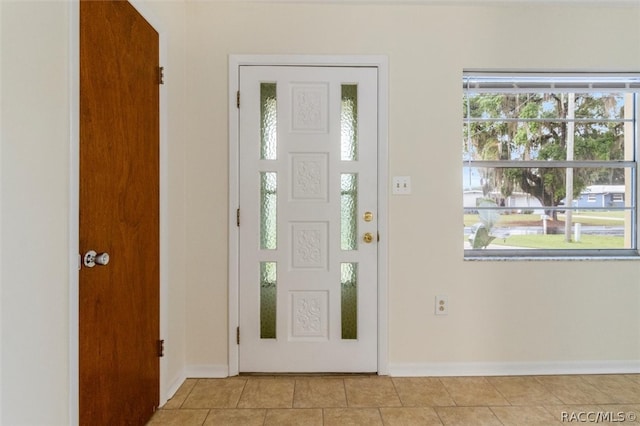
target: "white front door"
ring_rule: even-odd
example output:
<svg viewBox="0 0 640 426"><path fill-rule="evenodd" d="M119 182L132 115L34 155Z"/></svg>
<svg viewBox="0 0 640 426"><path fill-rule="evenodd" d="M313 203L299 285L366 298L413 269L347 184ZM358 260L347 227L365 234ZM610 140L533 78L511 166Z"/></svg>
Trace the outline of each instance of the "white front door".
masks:
<svg viewBox="0 0 640 426"><path fill-rule="evenodd" d="M242 372L377 372L377 207L377 76L377 67L330 67L240 66L240 204L239 319L240 329L239 368Z"/></svg>

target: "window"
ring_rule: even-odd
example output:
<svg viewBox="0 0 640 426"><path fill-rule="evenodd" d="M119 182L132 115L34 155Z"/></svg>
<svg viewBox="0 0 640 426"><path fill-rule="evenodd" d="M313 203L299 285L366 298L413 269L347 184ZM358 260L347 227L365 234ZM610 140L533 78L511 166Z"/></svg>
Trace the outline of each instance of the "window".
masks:
<svg viewBox="0 0 640 426"><path fill-rule="evenodd" d="M638 255L637 234L637 100L640 89L640 74L528 73L497 73L465 72L463 76L463 146L462 150L464 235L465 258L516 257L587 257L592 256L629 257ZM615 203L606 202L613 191Z"/></svg>

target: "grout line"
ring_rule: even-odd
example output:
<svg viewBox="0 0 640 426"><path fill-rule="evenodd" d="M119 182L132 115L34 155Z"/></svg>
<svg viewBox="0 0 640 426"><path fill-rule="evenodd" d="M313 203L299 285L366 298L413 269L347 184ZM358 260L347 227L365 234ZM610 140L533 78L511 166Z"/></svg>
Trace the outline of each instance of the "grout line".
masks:
<svg viewBox="0 0 640 426"><path fill-rule="evenodd" d="M399 394L395 381L394 382L393 377L390 377L391 382L397 397L401 404L401 407L405 407L405 405L402 399Z"/></svg>
<svg viewBox="0 0 640 426"><path fill-rule="evenodd" d="M350 406L349 398L348 393L346 387L346 380L344 379L342 379L344 391L346 404L347 404L346 408L349 408Z"/></svg>
<svg viewBox="0 0 640 426"><path fill-rule="evenodd" d="M194 383L189 390L184 398L180 403L177 409L182 409L183 406L197 385L201 379L196 379ZM190 379L185 379L181 386L183 386L186 381ZM181 387L177 388L180 389L180 388Z"/></svg>
<svg viewBox="0 0 640 426"><path fill-rule="evenodd" d="M448 395L449 397L456 407L459 406L458 403L451 393L450 391L442 380L441 378L437 378L443 388Z"/></svg>
<svg viewBox="0 0 640 426"><path fill-rule="evenodd" d="M498 389L496 385L492 384L490 379L486 377L484 377L484 379L489 385L493 387L493 389L509 404L506 406L514 406L510 400Z"/></svg>
<svg viewBox="0 0 640 426"><path fill-rule="evenodd" d="M298 381L302 379L296 378L294 380L294 385L292 397L292 408L296 408L295 405L295 401L296 391L298 387Z"/></svg>
<svg viewBox="0 0 640 426"><path fill-rule="evenodd" d="M440 415L440 414L437 409L441 407L432 407L441 424L444 425L444 421ZM455 401L454 402L455 404Z"/></svg>
<svg viewBox="0 0 640 426"><path fill-rule="evenodd" d="M210 409L207 410L207 415L205 416L203 421L201 425L199 426L204 426L204 425L206 422L208 418L211 413L212 410Z"/></svg>
<svg viewBox="0 0 640 426"><path fill-rule="evenodd" d="M245 390L248 383L248 380L244 380L244 385L243 383L242 389L234 407L232 408L238 409L238 407L240 400L241 400Z"/></svg>
<svg viewBox="0 0 640 426"><path fill-rule="evenodd" d="M488 406L487 407L492 414L498 421L498 422L504 426L505 425L503 421L500 418L495 412L492 407Z"/></svg>

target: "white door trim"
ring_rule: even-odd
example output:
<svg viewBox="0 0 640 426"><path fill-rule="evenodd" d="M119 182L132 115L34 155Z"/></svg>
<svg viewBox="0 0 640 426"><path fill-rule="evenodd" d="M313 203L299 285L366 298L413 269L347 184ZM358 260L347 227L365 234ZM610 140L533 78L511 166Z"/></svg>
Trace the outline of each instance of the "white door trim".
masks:
<svg viewBox="0 0 640 426"><path fill-rule="evenodd" d="M79 1L70 1L69 6L69 85L70 101L69 106L70 130L69 209L69 361L69 425L79 425L79 264L79 173L80 77L79 73L80 65L80 18ZM168 134L167 119L168 115L166 86L160 85L160 144L159 148L160 170L160 336L168 336L168 263L169 259L167 242L168 238ZM161 21L139 0L128 0L132 5L151 25L159 33L159 59L161 64L166 63L167 53L166 31ZM172 394L167 382L168 356L160 358L160 386L159 405L162 406Z"/></svg>
<svg viewBox="0 0 640 426"><path fill-rule="evenodd" d="M239 353L236 338L236 332L239 322L239 232L236 223L236 211L239 205L239 111L237 107L237 93L239 85L239 67L244 65L303 66L365 66L378 68L378 229L380 237L378 248L378 375L388 375L388 185L388 57L379 55L352 56L293 55L229 55L229 87L228 102L229 120L228 124L229 132L229 225L228 305L229 317L228 348L229 376L239 375Z"/></svg>

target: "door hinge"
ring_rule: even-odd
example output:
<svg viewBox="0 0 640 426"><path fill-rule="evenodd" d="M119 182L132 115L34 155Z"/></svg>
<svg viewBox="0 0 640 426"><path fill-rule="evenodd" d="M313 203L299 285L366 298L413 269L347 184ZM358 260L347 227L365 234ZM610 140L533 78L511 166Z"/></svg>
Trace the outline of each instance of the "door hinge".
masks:
<svg viewBox="0 0 640 426"><path fill-rule="evenodd" d="M380 240L380 235L378 231L377 236L377 242L381 241Z"/></svg>
<svg viewBox="0 0 640 426"><path fill-rule="evenodd" d="M158 357L163 357L164 355L164 342L166 342L162 339L157 341L157 351Z"/></svg>
<svg viewBox="0 0 640 426"><path fill-rule="evenodd" d="M239 110L240 106L240 92L238 89L236 99L237 103L237 107Z"/></svg>
<svg viewBox="0 0 640 426"><path fill-rule="evenodd" d="M236 335L237 341L238 346L240 343L240 329L238 325Z"/></svg>
<svg viewBox="0 0 640 426"><path fill-rule="evenodd" d="M164 67L160 66L159 68L158 66L158 84L163 85L164 83Z"/></svg>
<svg viewBox="0 0 640 426"><path fill-rule="evenodd" d="M236 217L236 222L238 228L240 225L240 208L237 208Z"/></svg>

